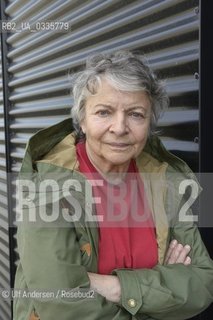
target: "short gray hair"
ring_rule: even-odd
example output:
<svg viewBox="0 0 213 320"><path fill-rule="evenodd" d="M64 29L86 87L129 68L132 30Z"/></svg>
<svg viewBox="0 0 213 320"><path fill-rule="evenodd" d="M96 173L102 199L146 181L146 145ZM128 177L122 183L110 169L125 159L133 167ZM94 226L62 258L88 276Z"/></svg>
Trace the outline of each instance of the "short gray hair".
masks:
<svg viewBox="0 0 213 320"><path fill-rule="evenodd" d="M73 84L72 89L74 104L71 110L71 115L73 119L73 124L79 138L83 138L83 134L80 125L84 118L85 114L85 103L88 96L96 94L101 83L103 77L110 82L110 84L118 90L132 92L145 91L149 96L152 108L151 111L151 119L150 132L153 133L159 118L168 106L169 100L165 89L164 82L157 78L153 71L150 68L144 56L127 51L119 51L107 54L97 53L87 59L85 69L71 77Z"/></svg>

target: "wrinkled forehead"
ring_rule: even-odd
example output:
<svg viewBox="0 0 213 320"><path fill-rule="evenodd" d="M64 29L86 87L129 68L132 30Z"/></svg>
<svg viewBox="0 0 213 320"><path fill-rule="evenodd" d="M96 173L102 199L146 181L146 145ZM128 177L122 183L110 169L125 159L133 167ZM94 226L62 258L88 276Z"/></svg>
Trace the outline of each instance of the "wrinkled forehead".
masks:
<svg viewBox="0 0 213 320"><path fill-rule="evenodd" d="M100 75L95 75L89 79L88 80L86 88L86 96L94 95L103 90L107 88L108 90L112 88L112 91L116 90L120 92L127 92L134 93L143 92L148 94L149 97L149 93L145 84L142 84L142 83L141 79L132 79L127 77L123 77L112 74L105 73Z"/></svg>

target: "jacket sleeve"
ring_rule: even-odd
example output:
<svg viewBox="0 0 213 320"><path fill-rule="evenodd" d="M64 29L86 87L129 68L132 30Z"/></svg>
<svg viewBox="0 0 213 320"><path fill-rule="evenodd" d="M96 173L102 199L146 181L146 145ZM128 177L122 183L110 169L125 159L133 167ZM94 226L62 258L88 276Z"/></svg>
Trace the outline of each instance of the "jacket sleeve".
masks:
<svg viewBox="0 0 213 320"><path fill-rule="evenodd" d="M199 313L207 307L213 300L213 263L208 254L203 244L198 231L196 227L188 226L190 227L176 226L172 231L172 238L176 239L183 244L190 244L192 248L191 259L192 257L192 263L189 267L182 264L166 265L158 265L152 269L116 270L113 272L119 277L122 290L121 304L124 308L138 319L142 319L140 315L145 314L155 319L174 320L189 318Z"/></svg>
<svg viewBox="0 0 213 320"><path fill-rule="evenodd" d="M90 319L94 320L103 319L107 320L109 319L130 320L130 315L120 307L108 301L102 296L97 294L92 298L61 298L60 293L62 289L69 290L76 288L88 290L90 285L86 268L82 263L82 254L80 250L76 231L74 225L60 226L52 224L37 225L39 224L22 223L18 228L18 246L20 258L19 270L20 274L17 278L16 284L16 288L25 288L28 290L48 291L57 293L59 289L59 295L52 299L33 298L27 301L14 301L14 320L28 320L33 309L35 310L41 320L56 319L70 320L71 319Z"/></svg>

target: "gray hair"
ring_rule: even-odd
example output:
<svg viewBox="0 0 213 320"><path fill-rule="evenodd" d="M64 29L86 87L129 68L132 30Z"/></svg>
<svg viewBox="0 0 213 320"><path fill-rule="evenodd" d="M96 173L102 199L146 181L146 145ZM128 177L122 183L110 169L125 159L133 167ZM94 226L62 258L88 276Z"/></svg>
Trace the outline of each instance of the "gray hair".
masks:
<svg viewBox="0 0 213 320"><path fill-rule="evenodd" d="M89 57L86 62L86 68L72 77L73 85L72 93L73 93L74 104L71 110L71 115L73 119L73 124L79 138L83 138L83 134L80 125L85 117L85 103L88 96L96 94L101 83L101 79L104 77L115 88L122 91L134 92L145 91L149 96L151 104L151 115L150 132L154 133L157 122L159 118L168 106L169 100L164 86L164 82L158 79L148 65L148 64L143 55L134 54L128 51L117 51L117 52L105 54L99 53Z"/></svg>

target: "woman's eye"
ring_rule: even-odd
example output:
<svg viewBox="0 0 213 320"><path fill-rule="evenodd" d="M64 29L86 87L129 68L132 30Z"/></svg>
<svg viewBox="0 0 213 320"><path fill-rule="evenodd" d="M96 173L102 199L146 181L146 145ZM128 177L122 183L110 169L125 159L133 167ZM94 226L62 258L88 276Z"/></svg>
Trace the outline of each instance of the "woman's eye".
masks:
<svg viewBox="0 0 213 320"><path fill-rule="evenodd" d="M132 112L129 114L132 118L139 119L144 119L145 118L144 114L143 114L139 112Z"/></svg>
<svg viewBox="0 0 213 320"><path fill-rule="evenodd" d="M109 110L99 110L97 113L98 115L104 117L109 115L110 114Z"/></svg>

